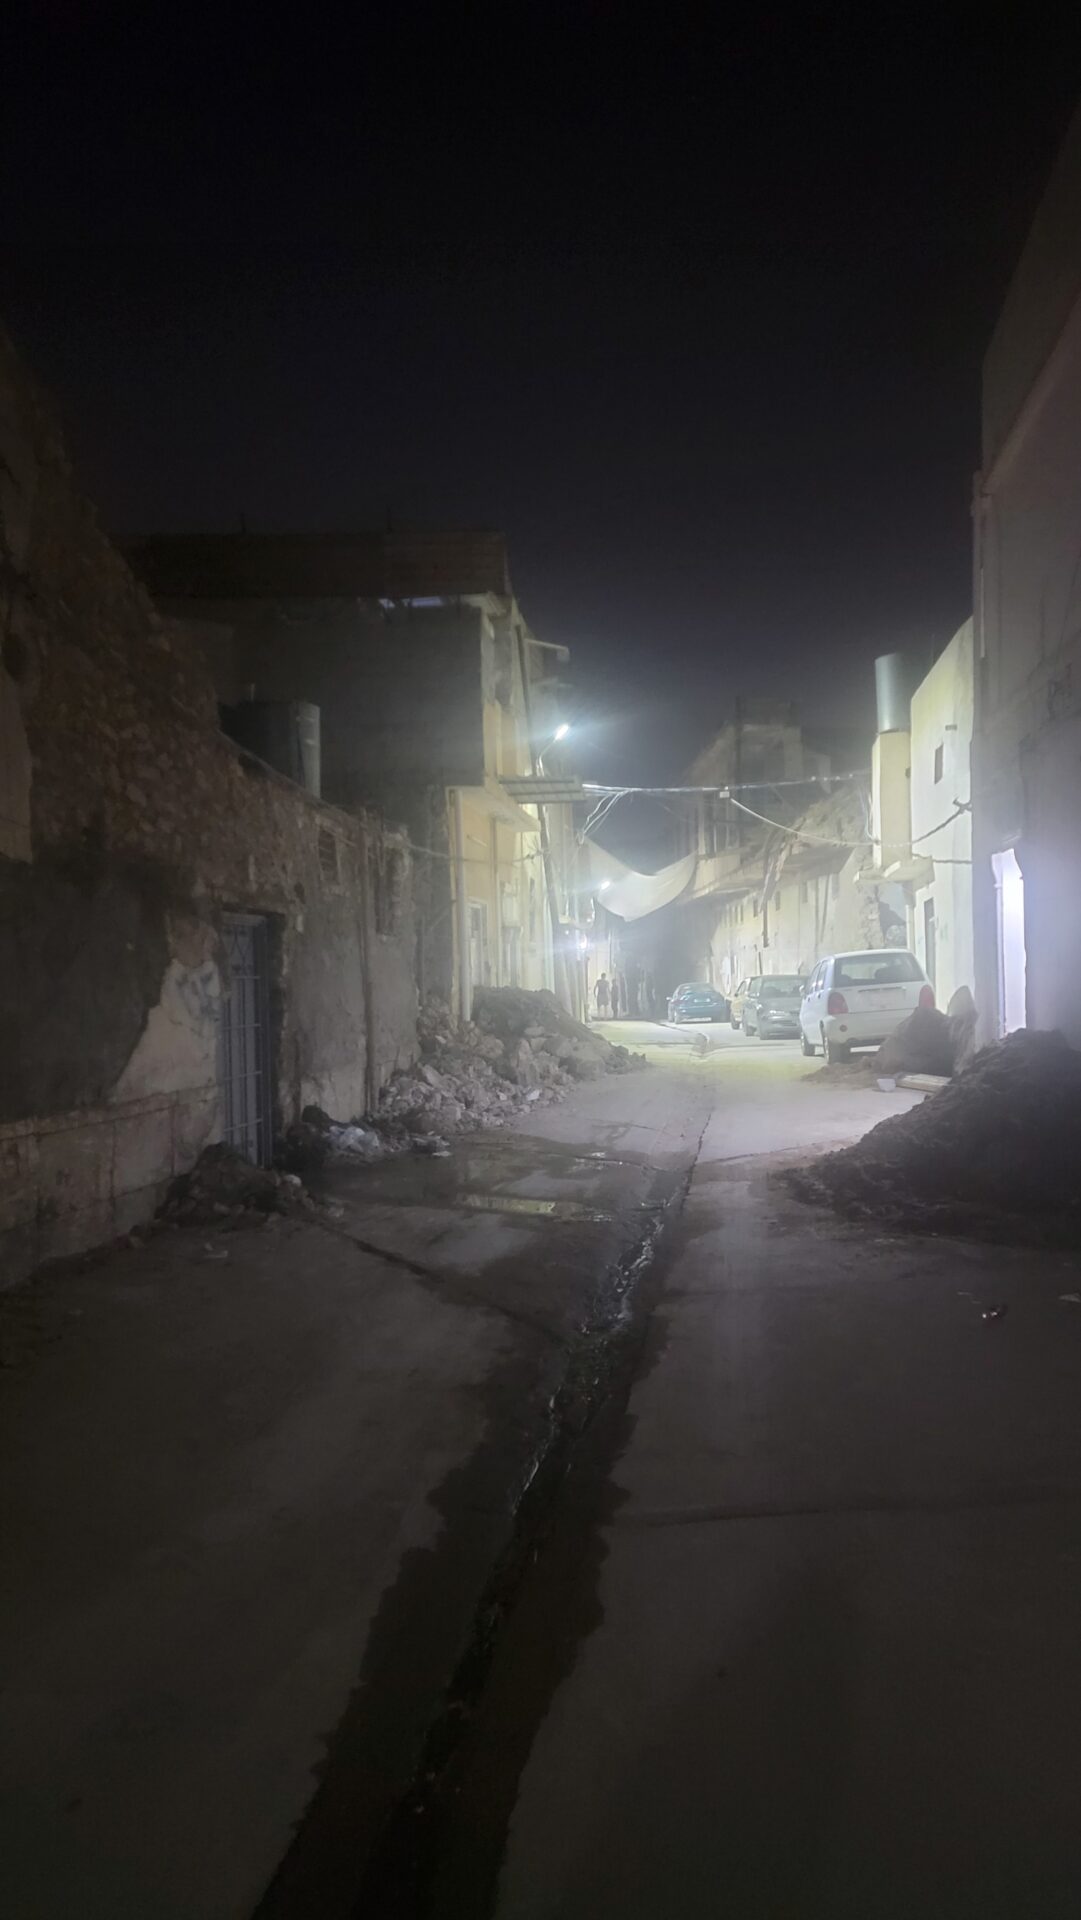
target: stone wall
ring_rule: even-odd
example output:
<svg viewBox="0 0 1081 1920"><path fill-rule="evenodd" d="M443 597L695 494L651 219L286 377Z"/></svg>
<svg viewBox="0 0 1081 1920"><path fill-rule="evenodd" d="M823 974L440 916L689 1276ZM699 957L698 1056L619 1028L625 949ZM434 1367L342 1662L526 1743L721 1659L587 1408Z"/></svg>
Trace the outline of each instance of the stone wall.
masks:
<svg viewBox="0 0 1081 1920"><path fill-rule="evenodd" d="M405 837L370 812L347 813L319 802L228 741L219 730L214 689L201 655L178 627L165 628L75 487L52 411L0 335L0 746L5 747L0 803L0 1253L9 1280L46 1256L94 1245L151 1214L167 1182L221 1132L222 1104L218 1050L223 996L231 990L221 934L224 914L264 916L269 931L271 1064L277 1125L312 1099L342 1118L361 1112L382 1079L416 1052L410 855ZM377 928L374 895L392 861L395 885L382 888Z"/></svg>

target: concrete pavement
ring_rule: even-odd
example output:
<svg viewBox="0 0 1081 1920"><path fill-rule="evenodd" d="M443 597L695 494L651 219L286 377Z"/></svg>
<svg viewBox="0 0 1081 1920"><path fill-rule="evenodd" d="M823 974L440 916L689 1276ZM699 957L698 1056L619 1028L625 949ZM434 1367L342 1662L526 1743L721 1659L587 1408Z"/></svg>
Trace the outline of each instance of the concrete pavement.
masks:
<svg viewBox="0 0 1081 1920"><path fill-rule="evenodd" d="M1081 1570L1081 1315L1078 1261L954 1242L884 1236L803 1209L769 1180L781 1154L880 1114L882 1096L805 1084L806 1062L783 1069L779 1049L756 1083L753 1044L724 1051L717 1094L625 1415L568 1487L557 1527L503 1639L469 1746L445 1781L440 1832L417 1913L495 1912L501 1920L652 1920L658 1913L760 1920L901 1920L1073 1915L1081 1882L1081 1651L1075 1625Z"/></svg>
<svg viewBox="0 0 1081 1920"><path fill-rule="evenodd" d="M780 1161L855 1136L915 1097L832 1084L790 1044L619 1021L609 1032L648 1053L652 1070L595 1081L518 1132L470 1138L447 1161L410 1159L334 1174L339 1220L229 1233L181 1232L0 1298L0 1476L5 1552L0 1582L0 1834L7 1903L23 1920L428 1915L740 1915L1057 1914L1078 1862L1073 1836L1081 1678L1070 1639L1079 1567L1081 1307L1059 1301L1079 1280L1066 1261L868 1234L802 1209L767 1180ZM1011 1309L989 1326L980 1301Z"/></svg>
<svg viewBox="0 0 1081 1920"><path fill-rule="evenodd" d="M514 1532L520 1500L551 1440L554 1400L571 1364L602 1337L609 1279L647 1242L693 1160L711 1100L708 1083L678 1069L596 1081L565 1106L537 1113L531 1135L485 1134L460 1143L449 1161L409 1158L331 1176L344 1215L325 1227L287 1221L232 1232L180 1231L0 1296L0 1690L0 1849L6 1910L24 1920L193 1920L284 1912L326 1916L350 1911L372 1838L409 1784L425 1735L472 1634L485 1584Z"/></svg>

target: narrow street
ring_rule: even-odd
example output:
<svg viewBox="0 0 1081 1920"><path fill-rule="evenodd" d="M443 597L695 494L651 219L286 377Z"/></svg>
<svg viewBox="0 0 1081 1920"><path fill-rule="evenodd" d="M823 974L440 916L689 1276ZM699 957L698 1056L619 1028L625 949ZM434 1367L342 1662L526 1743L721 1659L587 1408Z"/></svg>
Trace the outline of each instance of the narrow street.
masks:
<svg viewBox="0 0 1081 1920"><path fill-rule="evenodd" d="M830 1084L790 1044L620 1022L606 1031L648 1051L649 1069L594 1082L515 1133L473 1136L445 1160L407 1158L329 1176L343 1215L330 1226L284 1221L261 1231L170 1233L0 1300L5 1556L0 1641L19 1656L5 1673L5 1879L20 1917L446 1914L518 1916L716 1913L722 1894L739 1915L1067 1912L1081 1865L1075 1818L1081 1673L1074 1626L1081 1482L1081 1310L1059 1300L1079 1283L1067 1260L846 1228L791 1201L767 1177L788 1159L849 1139L918 1096ZM981 1322L983 1301L1010 1305L1001 1323Z"/></svg>
<svg viewBox="0 0 1081 1920"><path fill-rule="evenodd" d="M502 1920L600 1920L609 1915L869 1916L1072 1915L1081 1873L1076 1804L1081 1771L1081 1659L1075 1630L1081 1508L1081 1318L1077 1259L843 1227L788 1200L768 1176L790 1150L856 1133L883 1115L884 1096L804 1087L807 1062L714 1031L714 1103L626 1407L571 1476L550 1538L501 1642L479 1713L445 1780L409 1897L372 1911L495 1914Z"/></svg>

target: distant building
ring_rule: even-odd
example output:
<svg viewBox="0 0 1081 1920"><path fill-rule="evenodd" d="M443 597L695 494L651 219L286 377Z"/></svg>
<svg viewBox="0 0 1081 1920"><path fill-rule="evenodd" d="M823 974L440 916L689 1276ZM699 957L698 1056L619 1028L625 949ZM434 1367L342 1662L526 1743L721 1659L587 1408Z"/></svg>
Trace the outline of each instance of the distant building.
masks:
<svg viewBox="0 0 1081 1920"><path fill-rule="evenodd" d="M541 795L580 790L560 778L556 743L567 650L536 639L511 590L505 540L496 532L438 532L150 537L132 544L129 557L164 613L181 619L206 651L232 731L258 723L254 710L310 703L319 709L322 791L344 809L371 804L406 822L415 863L416 975L421 995L439 994L468 1016L474 987L485 985L558 986L577 1004L573 934L565 927L574 906L574 845L569 804L553 804L542 818Z"/></svg>
<svg viewBox="0 0 1081 1920"><path fill-rule="evenodd" d="M983 379L983 456L975 494L975 729L973 747L973 853L976 985L984 1039L1027 1024L1060 1028L1077 1044L1081 1040L1081 640L1081 109L1072 124L1019 262L985 360Z"/></svg>

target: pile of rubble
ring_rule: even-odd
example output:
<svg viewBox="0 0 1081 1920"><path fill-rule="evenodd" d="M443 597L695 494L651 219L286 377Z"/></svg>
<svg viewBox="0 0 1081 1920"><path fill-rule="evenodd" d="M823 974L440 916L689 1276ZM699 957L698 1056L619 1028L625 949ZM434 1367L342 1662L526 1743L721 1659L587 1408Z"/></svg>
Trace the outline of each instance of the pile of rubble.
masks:
<svg viewBox="0 0 1081 1920"><path fill-rule="evenodd" d="M886 1119L855 1144L783 1176L801 1196L858 1217L874 1217L915 1229L1035 1241L1039 1244L1076 1245L1081 1237L1081 1057L1058 1033L1019 1031L975 1055L948 1084L909 1112Z"/></svg>
<svg viewBox="0 0 1081 1920"><path fill-rule="evenodd" d="M446 1154L451 1135L499 1127L533 1106L560 1101L577 1082L646 1065L644 1058L608 1041L567 1015L551 992L516 989L482 989L475 994L472 1022L457 1022L444 1001L426 1001L417 1022L422 1057L414 1066L397 1071L382 1091L377 1109L360 1121L340 1125L316 1107L305 1108L300 1123L289 1128L278 1153L282 1165L303 1173L331 1161L377 1161L405 1150Z"/></svg>
<svg viewBox="0 0 1081 1920"><path fill-rule="evenodd" d="M558 1101L576 1082L645 1065L644 1058L613 1044L568 1016L551 992L508 988L478 990L474 998L472 1022L456 1022L444 1002L428 1001L422 1010L418 1024L422 1060L415 1066L396 1073L381 1094L379 1108L367 1123L385 1136L388 1126L401 1126L414 1135L445 1135L502 1125L530 1106Z"/></svg>
<svg viewBox="0 0 1081 1920"><path fill-rule="evenodd" d="M257 1166L226 1144L220 1143L205 1147L192 1170L174 1181L160 1211L162 1219L182 1225L221 1225L231 1218L238 1223L276 1214L314 1215L320 1209L296 1173Z"/></svg>

